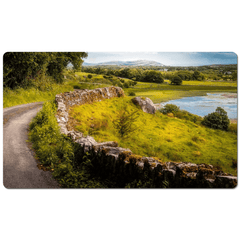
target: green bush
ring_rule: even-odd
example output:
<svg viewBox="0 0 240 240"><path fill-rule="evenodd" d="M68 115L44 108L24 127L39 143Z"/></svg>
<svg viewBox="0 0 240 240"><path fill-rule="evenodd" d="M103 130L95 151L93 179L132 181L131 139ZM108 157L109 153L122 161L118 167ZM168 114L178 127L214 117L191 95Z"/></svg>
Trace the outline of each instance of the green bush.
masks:
<svg viewBox="0 0 240 240"><path fill-rule="evenodd" d="M217 129L219 129L227 131L229 127L230 123L230 121L227 115L227 113L223 108L219 107L214 111L216 112L211 113L204 117L202 124L210 128Z"/></svg>
<svg viewBox="0 0 240 240"><path fill-rule="evenodd" d="M126 82L124 83L123 84L124 89L125 88L129 88L129 84Z"/></svg>
<svg viewBox="0 0 240 240"><path fill-rule="evenodd" d="M179 76L175 76L170 80L172 85L182 85L182 80Z"/></svg>
<svg viewBox="0 0 240 240"><path fill-rule="evenodd" d="M164 114L173 113L174 114L179 111L179 107L173 104L166 104L161 110L160 108L160 112Z"/></svg>
<svg viewBox="0 0 240 240"><path fill-rule="evenodd" d="M175 112L174 116L178 118L187 120L191 121L195 123L197 122L201 122L202 118L202 117L199 116L188 112L189 111L184 110L180 110L176 112Z"/></svg>
<svg viewBox="0 0 240 240"><path fill-rule="evenodd" d="M229 131L236 134L237 136L237 123L231 123L229 126L228 131Z"/></svg>
<svg viewBox="0 0 240 240"><path fill-rule="evenodd" d="M73 85L73 88L76 89L81 89L83 88L79 85Z"/></svg>
<svg viewBox="0 0 240 240"><path fill-rule="evenodd" d="M177 106L173 104L166 104L163 109L158 110L165 115L172 114L176 117L180 119L184 119L195 123L200 123L202 119L203 118L199 116L188 112L189 111L183 110L179 110L181 109Z"/></svg>
<svg viewBox="0 0 240 240"><path fill-rule="evenodd" d="M133 86L137 85L137 82L135 81L131 81L129 82L131 86Z"/></svg>
<svg viewBox="0 0 240 240"><path fill-rule="evenodd" d="M135 92L129 92L129 94L127 95L132 96L136 96Z"/></svg>

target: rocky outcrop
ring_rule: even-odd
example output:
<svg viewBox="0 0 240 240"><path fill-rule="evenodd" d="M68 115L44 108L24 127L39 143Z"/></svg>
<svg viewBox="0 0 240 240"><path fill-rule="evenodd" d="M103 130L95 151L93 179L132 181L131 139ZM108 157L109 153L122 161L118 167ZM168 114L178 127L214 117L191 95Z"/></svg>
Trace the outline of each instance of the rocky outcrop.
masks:
<svg viewBox="0 0 240 240"><path fill-rule="evenodd" d="M156 112L156 108L151 99L148 98L136 97L132 99L132 101L135 105L140 106L143 111L147 113L154 114Z"/></svg>
<svg viewBox="0 0 240 240"><path fill-rule="evenodd" d="M118 87L111 87L92 90L74 90L76 91L56 95L56 100L58 108L56 117L62 133L71 137L73 141L81 145L84 152L91 152L91 156L93 157L92 163L100 174L107 176L119 176L120 181L127 179L130 181L136 179L145 178L143 177L147 172L149 177L155 181L157 187L162 187L162 184L165 180L168 184L168 187L173 188L234 188L237 184L237 177L224 173L211 165L203 164L197 164L181 162L163 162L156 158L139 156L132 153L131 150L119 147L117 142L112 142L112 141L100 143L96 142L94 138L90 136L84 137L82 133L69 129L68 122L72 119L69 119L68 112L69 107L82 104L91 103L105 99L124 96L124 93L122 89ZM156 109L152 102L149 98L143 99L138 97L133 99L133 102L141 107L144 112L155 113Z"/></svg>

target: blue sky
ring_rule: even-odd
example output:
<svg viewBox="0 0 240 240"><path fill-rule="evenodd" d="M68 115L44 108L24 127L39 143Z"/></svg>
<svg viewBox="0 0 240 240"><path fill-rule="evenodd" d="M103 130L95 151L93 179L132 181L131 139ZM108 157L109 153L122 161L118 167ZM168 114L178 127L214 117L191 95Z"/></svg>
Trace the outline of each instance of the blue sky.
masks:
<svg viewBox="0 0 240 240"><path fill-rule="evenodd" d="M165 65L178 66L197 66L201 65L220 64L237 64L237 55L232 52L88 52L88 58L85 59L85 62L90 63L96 63L112 61L121 61L144 60L150 60L155 61L161 63Z"/></svg>

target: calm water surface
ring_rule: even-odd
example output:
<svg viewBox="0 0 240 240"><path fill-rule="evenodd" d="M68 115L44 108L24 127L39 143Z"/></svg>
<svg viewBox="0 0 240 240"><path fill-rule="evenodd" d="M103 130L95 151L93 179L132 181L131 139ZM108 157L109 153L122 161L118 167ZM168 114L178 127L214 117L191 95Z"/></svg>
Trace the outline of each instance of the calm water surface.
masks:
<svg viewBox="0 0 240 240"><path fill-rule="evenodd" d="M215 111L217 107L222 107L227 113L229 118L232 119L237 118L237 94L225 93L208 93L207 96L203 96L187 97L180 99L173 100L160 104L163 106L167 104L173 104L178 106L181 110L185 110L189 112L203 117L210 113L214 112Z"/></svg>

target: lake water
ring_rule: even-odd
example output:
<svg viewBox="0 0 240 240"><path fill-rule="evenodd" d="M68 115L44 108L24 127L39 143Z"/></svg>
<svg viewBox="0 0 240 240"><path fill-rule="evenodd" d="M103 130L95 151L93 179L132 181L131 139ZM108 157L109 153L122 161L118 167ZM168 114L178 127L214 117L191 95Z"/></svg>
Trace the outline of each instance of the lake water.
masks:
<svg viewBox="0 0 240 240"><path fill-rule="evenodd" d="M237 94L227 93L208 93L207 96L203 96L187 97L179 99L169 101L161 104L163 106L167 104L173 104L178 106L181 110L185 110L193 114L195 114L203 117L210 113L214 112L215 111L217 107L222 107L227 113L229 118L232 119L236 119L237 117Z"/></svg>

